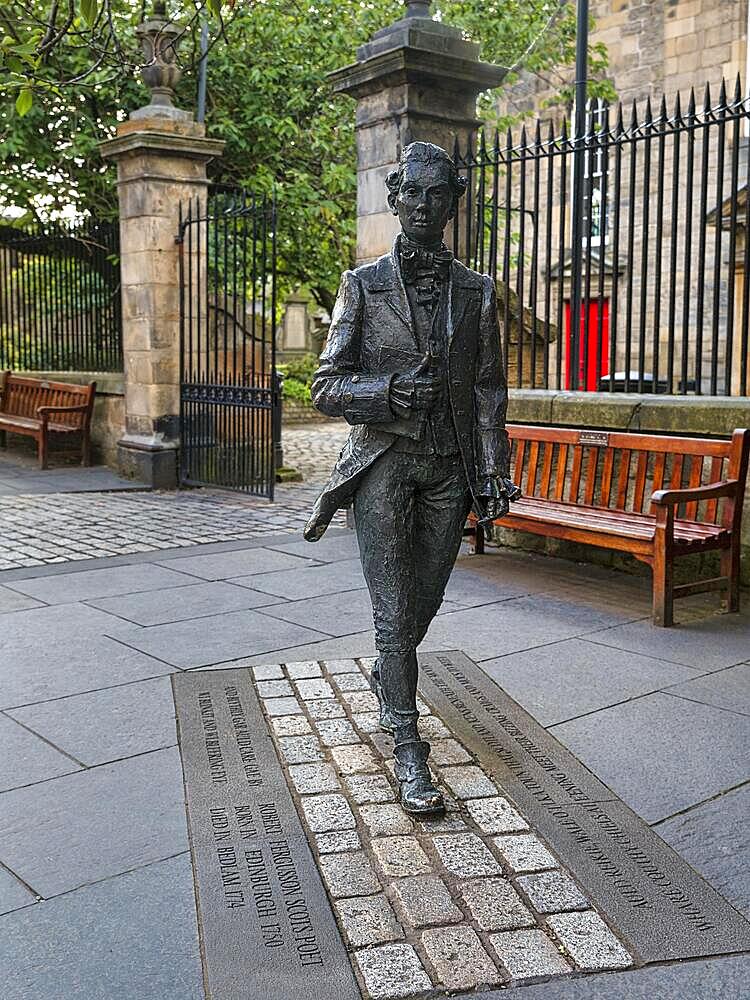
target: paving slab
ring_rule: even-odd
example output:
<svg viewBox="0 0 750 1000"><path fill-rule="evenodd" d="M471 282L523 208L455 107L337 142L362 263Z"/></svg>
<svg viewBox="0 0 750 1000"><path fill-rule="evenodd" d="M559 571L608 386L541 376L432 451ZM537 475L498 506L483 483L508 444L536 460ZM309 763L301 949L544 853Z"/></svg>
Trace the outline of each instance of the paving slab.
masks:
<svg viewBox="0 0 750 1000"><path fill-rule="evenodd" d="M710 961L698 961L559 980L538 985L525 985L512 990L494 991L484 994L481 1000L507 1000L509 993L519 1000L739 1000L745 996L750 975L750 956L716 958ZM455 1000L469 1000L468 994Z"/></svg>
<svg viewBox="0 0 750 1000"><path fill-rule="evenodd" d="M8 716L0 713L0 792L2 792L80 770L80 765Z"/></svg>
<svg viewBox="0 0 750 1000"><path fill-rule="evenodd" d="M747 661L750 644L750 619L744 614L716 615L684 623L672 628L654 628L648 620L625 624L606 629L591 637L598 643L679 663L699 670L703 673Z"/></svg>
<svg viewBox="0 0 750 1000"><path fill-rule="evenodd" d="M193 899L193 879L188 855L172 858L3 916L0 920L0 966L3 970L2 1000L135 1000L204 1000L201 967Z"/></svg>
<svg viewBox="0 0 750 1000"><path fill-rule="evenodd" d="M0 865L0 915L34 904L37 897L11 872ZM3 926L0 922L0 931Z"/></svg>
<svg viewBox="0 0 750 1000"><path fill-rule="evenodd" d="M642 817L652 824L750 779L750 760L746 751L750 738L750 718L662 693L656 693L554 727L551 732Z"/></svg>
<svg viewBox="0 0 750 1000"><path fill-rule="evenodd" d="M582 609L579 603L532 595L502 601L486 605L480 616L473 608L437 616L433 621L421 649L428 650L460 648L477 661L577 636L630 618L627 612L603 612L593 607Z"/></svg>
<svg viewBox="0 0 750 1000"><path fill-rule="evenodd" d="M5 643L17 640L28 643L28 636L34 636L36 642L57 642L58 638L69 636L83 637L85 635L116 635L134 628L130 624L114 616L82 603L74 603L65 605L45 606L38 608L6 613L0 619L0 625Z"/></svg>
<svg viewBox="0 0 750 1000"><path fill-rule="evenodd" d="M701 874L739 910L750 919L750 839L748 835L748 821L750 817L750 783L699 806L686 813L660 823L656 828L659 835Z"/></svg>
<svg viewBox="0 0 750 1000"><path fill-rule="evenodd" d="M68 604L133 593L159 590L164 588L185 586L195 582L193 577L162 566L146 563L138 565L114 566L66 573L49 577L14 582L9 585L19 592L49 604Z"/></svg>
<svg viewBox="0 0 750 1000"><path fill-rule="evenodd" d="M186 555L180 559L170 560L168 564L163 564L174 570L207 580L225 580L251 574L297 569L315 565L316 561L310 558L304 558L267 548L254 547L235 551L202 555Z"/></svg>
<svg viewBox="0 0 750 1000"><path fill-rule="evenodd" d="M46 898L51 897L187 850L183 790L177 749L166 749L0 794L0 861Z"/></svg>
<svg viewBox="0 0 750 1000"><path fill-rule="evenodd" d="M317 629L332 636L340 636L360 632L372 626L373 611L369 593L365 588L342 594L332 594L265 607L263 613L291 622ZM452 610L457 606L444 602L440 613L445 613Z"/></svg>
<svg viewBox="0 0 750 1000"><path fill-rule="evenodd" d="M492 561L482 561L481 565L470 559L459 560L449 579L445 594L447 600L465 607L475 607L525 595L543 588L542 577L535 588L529 581L515 579L513 574L492 572Z"/></svg>
<svg viewBox="0 0 750 1000"><path fill-rule="evenodd" d="M186 669L227 661L297 644L306 643L322 638L319 632L253 611L237 611L184 622L179 622L142 629L131 626L128 630L120 628L117 635L133 647L175 666Z"/></svg>
<svg viewBox="0 0 750 1000"><path fill-rule="evenodd" d="M366 588L366 583L359 558L339 561L323 565L236 578L230 582L291 600L296 600Z"/></svg>
<svg viewBox="0 0 750 1000"><path fill-rule="evenodd" d="M36 608L43 606L42 602L29 597L7 586L0 586L0 615L5 613ZM2 618L0 618L0 626L1 628Z"/></svg>
<svg viewBox="0 0 750 1000"><path fill-rule="evenodd" d="M750 716L750 662L716 671L709 675L673 685L666 689L666 693Z"/></svg>
<svg viewBox="0 0 750 1000"><path fill-rule="evenodd" d="M171 687L167 676L53 700L23 708L10 710L8 714L88 766L96 765L174 745L177 741Z"/></svg>
<svg viewBox="0 0 750 1000"><path fill-rule="evenodd" d="M311 543L302 539L294 541L274 543L272 547L276 551L282 552L296 556L312 558L321 562L334 562L357 558L359 553L356 535L354 531L347 531L335 535L328 532L319 542Z"/></svg>
<svg viewBox="0 0 750 1000"><path fill-rule="evenodd" d="M602 656L602 646L587 640L574 638L484 661L482 666L492 678L544 726L550 726L659 689L695 676L695 669L638 654L615 649Z"/></svg>
<svg viewBox="0 0 750 1000"><path fill-rule="evenodd" d="M372 629L351 635L326 639L311 643L304 643L295 647L286 647L274 651L274 656L282 662L291 662L295 660L340 658L345 657L374 657L376 653ZM268 653L248 658L248 664L259 663L264 663L268 661Z"/></svg>
<svg viewBox="0 0 750 1000"><path fill-rule="evenodd" d="M190 581L190 585L105 599L89 601L91 605L141 626L152 626L212 616L217 614L257 608L278 600L273 597L248 588L221 581L195 584L193 577L185 577Z"/></svg>
<svg viewBox="0 0 750 1000"><path fill-rule="evenodd" d="M169 665L109 637L85 635L74 637L62 634L52 639L46 637L31 643L28 636L12 638L3 637L3 668L0 672L0 707L7 708L58 698L71 694L99 689L117 684L164 675L174 669Z"/></svg>

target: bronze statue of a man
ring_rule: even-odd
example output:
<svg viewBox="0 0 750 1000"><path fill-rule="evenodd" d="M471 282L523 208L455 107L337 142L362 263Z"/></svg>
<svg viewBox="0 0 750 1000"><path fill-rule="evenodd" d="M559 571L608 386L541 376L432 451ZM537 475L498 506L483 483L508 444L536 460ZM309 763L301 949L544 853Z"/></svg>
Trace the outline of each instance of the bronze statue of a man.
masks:
<svg viewBox="0 0 750 1000"><path fill-rule="evenodd" d="M391 252L374 262L343 273L328 338L312 388L313 404L326 415L344 417L353 428L304 533L309 542L319 540L336 510L352 503L362 564L373 606L377 659L371 682L381 706L381 727L394 735L394 754L402 804L407 812L422 814L441 812L445 806L427 765L429 744L419 738L416 699L418 672L416 650L439 608L461 542L463 525L472 505L481 519L500 517L509 511L508 444L505 423L507 399L493 280L460 264L441 240L466 186L447 153L433 144L415 141L403 150L398 169L387 176L388 204L402 225Z"/></svg>

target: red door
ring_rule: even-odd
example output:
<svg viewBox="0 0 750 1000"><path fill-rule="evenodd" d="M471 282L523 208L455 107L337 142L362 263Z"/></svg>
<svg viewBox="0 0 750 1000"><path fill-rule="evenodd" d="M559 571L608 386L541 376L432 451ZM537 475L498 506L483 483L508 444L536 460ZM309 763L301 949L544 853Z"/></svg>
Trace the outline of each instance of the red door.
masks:
<svg viewBox="0 0 750 1000"><path fill-rule="evenodd" d="M581 302L581 320L579 332L578 382L578 389L586 391L598 391L600 378L609 374L608 348L609 342L609 299L601 299L588 302L588 331L585 326L586 304ZM565 357L566 389L572 389L571 373L571 315L570 300L565 301ZM601 370L597 372L597 363L599 351L599 309L601 303ZM583 346L588 339L588 350Z"/></svg>

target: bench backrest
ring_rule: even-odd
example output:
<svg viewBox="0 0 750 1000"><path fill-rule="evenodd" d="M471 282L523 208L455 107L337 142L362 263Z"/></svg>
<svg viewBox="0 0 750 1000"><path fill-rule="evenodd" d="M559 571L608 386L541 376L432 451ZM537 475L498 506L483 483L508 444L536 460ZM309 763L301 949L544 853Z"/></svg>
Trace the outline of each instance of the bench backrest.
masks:
<svg viewBox="0 0 750 1000"><path fill-rule="evenodd" d="M507 427L512 443L512 477L526 496L577 505L632 512L649 513L651 493L659 489L676 489L701 486L727 479L744 479L747 474L750 434L743 430L736 430L730 440L723 440L543 427L513 424ZM722 522L723 500L683 504L677 513L678 517L715 525Z"/></svg>
<svg viewBox="0 0 750 1000"><path fill-rule="evenodd" d="M0 412L8 415L35 418L39 407L44 406L76 406L89 405L89 412L92 405L95 388L91 385L83 386L14 375L8 372L2 383L4 388L0 400ZM58 413L52 415L51 419L53 423L74 427L83 427L88 417L88 413Z"/></svg>

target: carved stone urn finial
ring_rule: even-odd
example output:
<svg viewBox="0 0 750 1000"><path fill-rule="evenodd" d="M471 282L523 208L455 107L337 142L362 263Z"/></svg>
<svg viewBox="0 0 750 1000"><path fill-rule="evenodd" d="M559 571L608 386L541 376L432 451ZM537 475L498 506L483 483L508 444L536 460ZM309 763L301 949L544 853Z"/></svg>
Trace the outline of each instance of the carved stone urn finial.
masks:
<svg viewBox="0 0 750 1000"><path fill-rule="evenodd" d="M153 7L153 14L136 27L136 34L141 43L144 61L141 71L142 78L151 91L151 97L148 105L131 114L130 118L149 117L166 117L172 119L183 119L191 116L186 111L176 108L173 101L175 88L183 73L177 63L177 39L183 29L168 19L164 0L155 0Z"/></svg>

